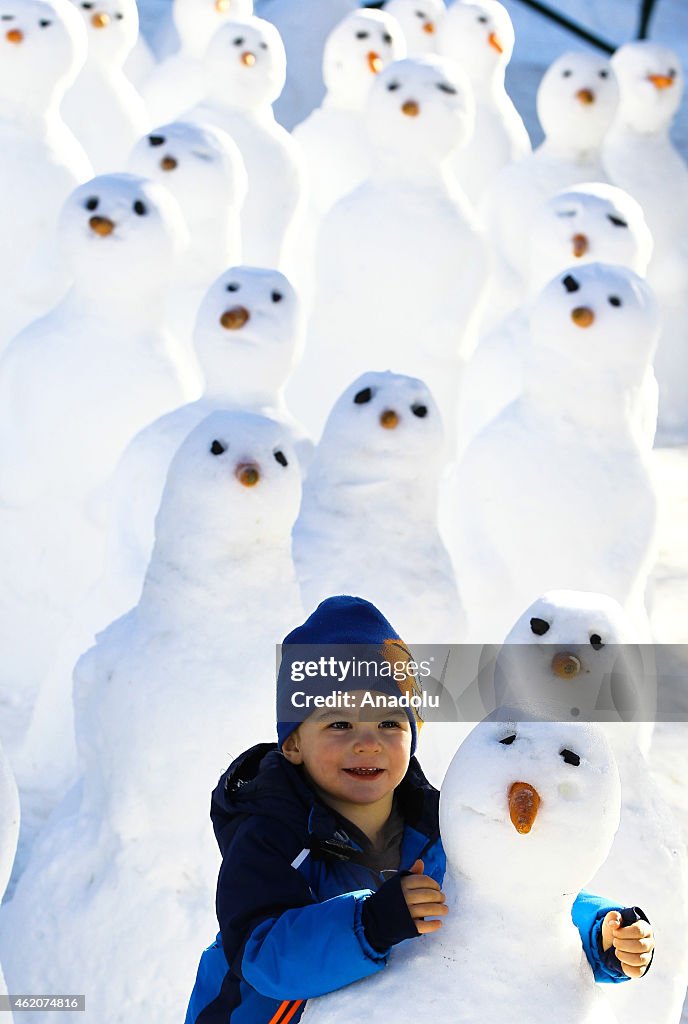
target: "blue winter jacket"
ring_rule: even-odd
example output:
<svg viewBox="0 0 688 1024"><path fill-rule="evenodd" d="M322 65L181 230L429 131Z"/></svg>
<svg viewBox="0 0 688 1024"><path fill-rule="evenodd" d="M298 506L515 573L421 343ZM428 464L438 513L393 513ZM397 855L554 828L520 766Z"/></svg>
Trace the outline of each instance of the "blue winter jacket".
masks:
<svg viewBox="0 0 688 1024"><path fill-rule="evenodd" d="M248 750L231 764L212 794L211 817L223 858L218 881L217 908L220 931L214 943L203 952L184 1024L275 1024L297 1024L307 999L327 993L385 968L390 951L379 952L368 943L361 920L362 902L385 881L372 869L351 859L362 848L349 838L335 812L321 803L301 772L285 759L274 744L260 744ZM413 757L396 795L404 821L400 870L409 869L418 858L423 859L425 873L442 883L446 862L439 836L439 793L427 781ZM622 908L587 892L578 895L571 914L597 981L627 981L621 970L602 962L600 941L601 920L608 911Z"/></svg>

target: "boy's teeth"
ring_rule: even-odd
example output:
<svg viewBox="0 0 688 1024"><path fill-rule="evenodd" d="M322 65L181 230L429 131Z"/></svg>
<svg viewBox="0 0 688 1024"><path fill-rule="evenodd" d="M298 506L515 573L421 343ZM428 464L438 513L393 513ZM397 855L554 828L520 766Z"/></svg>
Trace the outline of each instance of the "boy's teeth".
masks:
<svg viewBox="0 0 688 1024"><path fill-rule="evenodd" d="M372 774L376 773L382 769L376 768L352 768L347 770L354 772L358 774Z"/></svg>

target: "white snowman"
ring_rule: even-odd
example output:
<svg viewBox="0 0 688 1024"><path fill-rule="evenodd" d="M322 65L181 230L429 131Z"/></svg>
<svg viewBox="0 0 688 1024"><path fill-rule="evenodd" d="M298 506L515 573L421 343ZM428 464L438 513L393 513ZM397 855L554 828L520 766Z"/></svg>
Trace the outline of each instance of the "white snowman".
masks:
<svg viewBox="0 0 688 1024"><path fill-rule="evenodd" d="M437 492L444 459L443 433L439 410L427 387L419 380L387 372L364 374L348 387L333 408L307 474L300 513L294 531L294 553L304 605L311 608L331 594L354 592L383 607L409 644L446 644L462 640L465 621L449 557L439 535L437 524Z"/></svg>
<svg viewBox="0 0 688 1024"><path fill-rule="evenodd" d="M609 743L599 728L585 723L518 722L483 722L477 725L456 752L440 793L440 830L448 864L442 887L448 909L439 931L394 946L385 970L307 1004L304 1024L330 1024L372 1016L383 1006L403 1023L424 1018L440 1024L500 1024L505 1018L541 1024L560 1018L570 1024L613 1024L615 1019L593 979L572 914L573 897L587 883L608 855L619 820L620 790L618 772Z"/></svg>
<svg viewBox="0 0 688 1024"><path fill-rule="evenodd" d="M443 55L457 61L469 76L476 103L475 131L467 146L453 157L453 168L469 199L477 206L496 175L504 167L527 156L531 151L530 141L522 120L505 88L505 72L513 52L515 38L513 25L507 9L496 0L482 0L478 3L452 3L440 25L437 50Z"/></svg>
<svg viewBox="0 0 688 1024"><path fill-rule="evenodd" d="M275 642L302 617L290 551L290 531L297 512L300 488L298 467L286 433L278 424L250 414L217 412L200 424L184 442L171 466L156 525L156 543L138 606L99 635L96 645L80 659L75 672L75 718L82 776L40 837L11 902L3 911L0 947L10 977L35 990L76 991L87 975L90 1020L120 1022L144 1017L151 1024L170 1021L193 986L198 937L212 927L218 855L207 812L209 794L227 763L249 743L262 740L274 731ZM117 969L109 955L117 935Z"/></svg>
<svg viewBox="0 0 688 1024"><path fill-rule="evenodd" d="M227 132L239 146L248 174L248 193L241 213L243 259L252 265L285 268L294 257L299 210L303 197L302 163L298 147L287 131L275 121L271 106L283 89L286 72L286 57L282 40L274 26L259 18L227 22L212 38L205 55L206 90L202 101L185 114L185 119L213 125Z"/></svg>
<svg viewBox="0 0 688 1024"><path fill-rule="evenodd" d="M395 18L400 24L406 40L408 56L414 57L438 52L438 32L446 16L445 0L386 0L384 11Z"/></svg>

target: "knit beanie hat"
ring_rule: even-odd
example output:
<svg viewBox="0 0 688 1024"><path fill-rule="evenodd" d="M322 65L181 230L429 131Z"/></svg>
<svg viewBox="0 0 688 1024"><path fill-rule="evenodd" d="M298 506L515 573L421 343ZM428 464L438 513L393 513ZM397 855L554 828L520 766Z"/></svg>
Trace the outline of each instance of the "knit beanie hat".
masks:
<svg viewBox="0 0 688 1024"><path fill-rule="evenodd" d="M302 625L291 631L284 639L277 681L277 733L280 750L286 738L315 710L313 705L301 706L304 702L300 694L326 697L338 692L365 690L380 692L396 698L420 697L421 691L417 678L412 671L412 657L391 624L373 604L361 598L349 596L335 596L324 600ZM403 706L410 724L412 736L411 755L416 749L418 728L423 724L417 709L412 706Z"/></svg>

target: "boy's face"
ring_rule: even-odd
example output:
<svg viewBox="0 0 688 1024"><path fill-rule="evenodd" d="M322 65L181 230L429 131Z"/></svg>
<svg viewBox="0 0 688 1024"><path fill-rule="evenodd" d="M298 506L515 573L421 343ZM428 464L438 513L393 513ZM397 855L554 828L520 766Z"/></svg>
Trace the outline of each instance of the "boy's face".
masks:
<svg viewBox="0 0 688 1024"><path fill-rule="evenodd" d="M283 743L283 753L292 764L302 764L310 779L326 801L347 816L347 806L388 805L391 800L391 795L406 773L409 764L412 734L408 719L403 709L365 708L360 711L353 707L315 710ZM351 691L352 703L362 691Z"/></svg>

